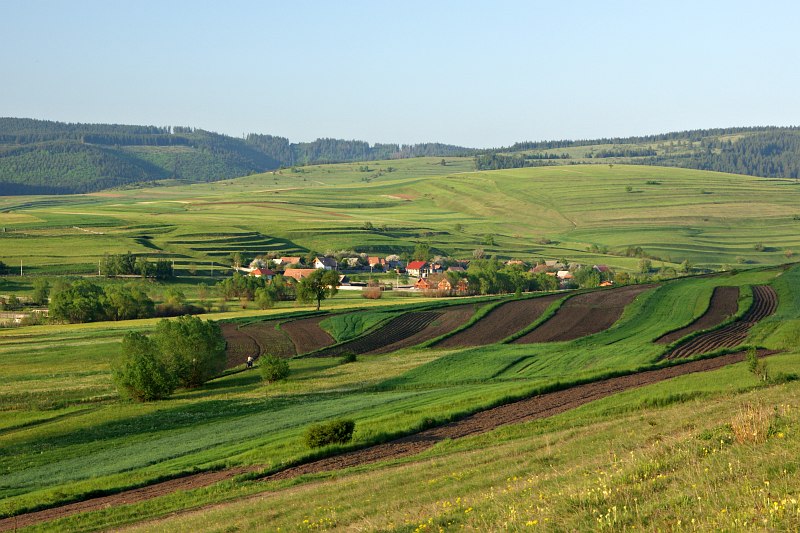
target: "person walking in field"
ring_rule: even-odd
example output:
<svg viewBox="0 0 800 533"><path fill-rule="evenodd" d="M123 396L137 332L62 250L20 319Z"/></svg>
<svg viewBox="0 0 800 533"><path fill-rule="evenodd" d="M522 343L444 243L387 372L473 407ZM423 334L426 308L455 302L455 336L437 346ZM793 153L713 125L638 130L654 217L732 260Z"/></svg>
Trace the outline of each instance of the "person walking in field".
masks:
<svg viewBox="0 0 800 533"><path fill-rule="evenodd" d="M248 356L246 364L247 369L248 368L252 368L253 366L254 359L252 356Z"/></svg>

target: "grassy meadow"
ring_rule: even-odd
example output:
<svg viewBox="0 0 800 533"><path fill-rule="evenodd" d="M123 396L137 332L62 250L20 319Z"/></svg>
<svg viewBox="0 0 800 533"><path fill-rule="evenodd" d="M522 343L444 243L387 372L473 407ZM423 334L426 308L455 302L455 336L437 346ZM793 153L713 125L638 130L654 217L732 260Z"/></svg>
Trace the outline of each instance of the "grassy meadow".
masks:
<svg viewBox="0 0 800 533"><path fill-rule="evenodd" d="M526 346L498 345L463 350L411 349L375 356L360 356L355 363L342 364L336 359L291 359L292 374L286 382L265 386L255 372L230 373L196 390L180 391L168 401L140 404L119 401L112 383L109 368L124 330L152 328L154 321L22 328L0 332L0 350L4 367L0 417L0 512L5 515L144 484L193 471L251 464L269 470L310 457L301 439L307 425L345 416L356 421L355 448L549 388L653 366L666 347L650 342L662 334L686 324L704 312L715 285L772 284L780 294L780 310L753 331L753 343L790 352L770 360L771 372L793 372L799 361L796 348L800 333L800 268L755 270L669 282L640 295L614 326L605 332L568 342ZM389 468L371 466L279 484L300 487L264 496L266 502L276 498L291 506L278 517L268 512L233 522L243 529L253 527L250 519L295 530L304 521L331 520L316 527L352 527L413 530L422 524L502 527L510 517L505 514L515 498L542 492L551 503L539 511L520 506L531 520L555 519L572 506L579 510L574 527L592 523L591 508L600 512L599 494L581 492L593 487L589 475L617 476L632 494L650 490L630 476L663 457L638 442L651 434L669 442L681 435L680 457L691 453L698 435L730 420L719 402L741 404L745 395L764 396L768 408L779 390L796 395L778 404L796 406L797 382L764 389L742 364L707 375L690 376L610 398L549 420L497 430L491 434L439 445L421 457L408 458ZM192 507L270 490L273 486L240 479L215 487L172 495L132 506L105 510L41 526L45 528L91 529L109 527ZM367 327L387 311L369 311L362 323L330 316L331 328L343 335ZM202 529L224 529L230 514L241 514L236 503L217 509ZM367 498L361 484L349 476L383 487L397 498ZM737 467L753 473L757 465L740 460L750 445L735 446L726 443L725 453L740 457ZM787 442L793 442L796 411L788 410L781 418ZM406 507L401 487L412 481L425 487ZM635 515L618 511L631 525L657 511L652 504ZM191 515L170 520L190 520L153 527L194 529ZM503 476L515 479L498 503L487 496L494 490L500 499ZM666 493L678 495L689 473L682 473ZM674 461L653 468L654 475L686 466ZM574 491L562 502L555 488L563 480ZM708 415L699 423L698 412L715 407L720 421ZM614 453L621 459L619 474L607 464ZM313 495L314 507L299 504L299 494ZM486 477L481 463L501 465ZM611 492L602 498L617 498L630 508L628 498ZM690 417L696 430L688 432L681 416ZM741 502L739 493L728 495L731 508ZM675 409L674 421L660 414L664 408ZM599 440L605 431L619 447ZM559 448L557 461L548 463L553 447ZM453 515L456 497L466 505ZM792 495L787 480L780 498ZM657 419L658 432L647 426L650 419ZM774 435L763 446L777 447ZM339 507L348 493L347 512ZM279 316L282 310L272 310L263 316ZM685 509L694 511L693 502L684 502ZM781 484L781 475L768 478Z"/></svg>
<svg viewBox="0 0 800 533"><path fill-rule="evenodd" d="M223 275L231 252L296 254L347 249L382 255L412 251L415 243L428 242L436 252L469 259L476 248L483 248L488 255L522 259L561 258L588 263L606 263L621 269L637 270L638 259L616 255L633 245L660 259L653 266L675 265L685 260L703 269L786 263L800 247L800 187L793 181L670 168L617 165L578 165L475 172L470 158L447 158L444 167L438 157L403 160L301 167L206 184L127 189L84 195L48 197L0 197L0 260L17 269L20 261L30 274L93 273L103 253L131 253L174 259L181 276ZM378 229L363 229L366 221Z"/></svg>

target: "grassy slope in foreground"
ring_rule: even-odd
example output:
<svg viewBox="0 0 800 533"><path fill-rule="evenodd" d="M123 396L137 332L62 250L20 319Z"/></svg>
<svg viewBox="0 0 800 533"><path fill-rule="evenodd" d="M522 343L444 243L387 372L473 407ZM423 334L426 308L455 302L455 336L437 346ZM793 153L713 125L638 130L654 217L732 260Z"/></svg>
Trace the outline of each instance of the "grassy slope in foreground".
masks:
<svg viewBox="0 0 800 533"><path fill-rule="evenodd" d="M574 379L595 377L653 362L659 353L649 349L649 340L701 313L704 306L697 302L693 311L669 321L656 310L641 313L640 326L634 319L638 313L626 313L618 327L593 337L546 347L557 366L527 365L524 372L509 372L509 362L523 354L517 346L484 348L483 365L471 366L456 381L437 371L436 360L448 352L424 350L365 357L356 363L337 366L336 361L294 360L291 380L265 389L254 374L234 375L217 380L201 390L183 392L170 401L141 405L118 403L112 398L75 397L42 413L21 403L5 417L0 442L4 512L62 501L99 489L112 490L199 468L242 464L275 465L304 456L301 434L310 422L341 416L353 417L357 422L356 444L363 444L399 431L409 431L430 418L441 420L545 387ZM57 369L58 360L91 344L99 328L68 328L75 337L63 345L74 347L57 355L48 344L24 348L7 346L5 360L23 367L33 356ZM723 284L765 282L776 275L777 271L676 282L669 288L690 282L710 284L702 292L686 287L686 294L698 292L711 296L710 280ZM107 357L99 350L82 362L82 368L97 382L108 380ZM19 392L55 390L59 374L38 373ZM784 313L793 313L794 283L789 279L781 294ZM603 362L590 354L635 353L642 351L637 361L620 357ZM673 307L668 297L654 290L641 304L655 303L658 296ZM498 374L489 355L494 353L503 364ZM415 368L430 362L430 371L420 376ZM108 351L113 350L114 338L102 340ZM538 351L530 359L547 361ZM782 275L797 278L793 270Z"/></svg>
<svg viewBox="0 0 800 533"><path fill-rule="evenodd" d="M226 253L237 246L251 251L318 251L352 249L382 255L412 250L417 242L428 242L438 252L469 258L477 247L502 257L537 258L565 258L586 263L604 263L636 271L639 259L585 251L593 244L617 252L636 246L674 266L684 260L699 266L780 263L800 247L799 220L800 187L792 181L671 168L616 165L577 165L471 173L471 160L452 158L446 167L431 157L411 160L374 162L373 172L361 172L352 164L305 167L303 173L264 174L209 184L121 191L71 197L0 197L0 222L8 231L1 235L0 260L16 266L21 258L33 268L73 263L90 272L104 252L158 254L174 257L186 268L215 259L222 261ZM211 239L222 238L220 255L185 242ZM363 229L365 222L388 227L385 231ZM493 234L495 244L487 244L486 234ZM152 227L153 217L158 217L159 228Z"/></svg>
<svg viewBox="0 0 800 533"><path fill-rule="evenodd" d="M336 529L418 531L465 527L478 530L520 529L533 526L571 530L621 529L672 530L792 530L800 526L800 494L796 481L800 451L800 381L765 388L741 363L707 374L690 375L612 396L548 419L500 428L488 434L442 443L419 456L405 458L388 465L374 465L275 483L229 481L217 487L167 497L126 508L113 508L46 524L43 529L103 529L205 503L239 500L142 524L131 531L176 530L194 531ZM771 357L768 364L773 371L796 371L800 356L796 354Z"/></svg>

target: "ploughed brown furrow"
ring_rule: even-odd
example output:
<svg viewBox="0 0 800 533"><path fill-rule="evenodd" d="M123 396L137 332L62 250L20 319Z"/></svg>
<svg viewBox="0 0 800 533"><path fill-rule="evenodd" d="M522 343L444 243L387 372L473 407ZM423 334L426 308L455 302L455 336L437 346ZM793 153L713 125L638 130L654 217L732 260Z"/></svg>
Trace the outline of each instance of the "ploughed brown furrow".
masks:
<svg viewBox="0 0 800 533"><path fill-rule="evenodd" d="M448 307L441 310L441 315L433 321L428 323L423 329L391 344L383 346L367 353L375 354L386 353L404 348L410 347L440 336L451 331L464 324L473 316L477 309L478 304L467 304L456 306Z"/></svg>
<svg viewBox="0 0 800 533"><path fill-rule="evenodd" d="M239 328L241 332L253 338L260 348L259 355L266 353L281 357L291 357L295 355L295 349L294 345L285 333L281 330L276 328L278 321L272 320L245 325Z"/></svg>
<svg viewBox="0 0 800 533"><path fill-rule="evenodd" d="M290 321L281 324L279 328L286 333L294 345L297 354L301 354L311 352L331 345L335 343L335 339L327 332L320 327L319 323L327 317L322 316L314 317Z"/></svg>
<svg viewBox="0 0 800 533"><path fill-rule="evenodd" d="M711 328L717 326L736 313L738 308L739 287L715 287L710 300L708 308L703 315L687 326L664 335L654 342L662 344L670 344L694 332Z"/></svg>
<svg viewBox="0 0 800 533"><path fill-rule="evenodd" d="M236 324L230 323L221 324L221 329L226 342L226 358L227 356L226 368L231 368L245 363L249 355L255 358L260 355L260 348L257 342L251 337L239 329Z"/></svg>
<svg viewBox="0 0 800 533"><path fill-rule="evenodd" d="M535 298L511 301L498 306L473 325L435 345L445 348L483 345L496 343L523 329L538 319L553 302L563 297L562 293Z"/></svg>
<svg viewBox="0 0 800 533"><path fill-rule="evenodd" d="M776 312L778 303L777 294L771 286L752 286L753 302L749 310L737 321L718 330L706 333L698 336L677 347L664 357L668 359L684 358L712 351L721 348L733 348L743 343L746 339L751 328L759 321Z"/></svg>
<svg viewBox="0 0 800 533"><path fill-rule="evenodd" d="M368 334L348 342L330 348L313 355L317 357L326 357L337 356L343 353L348 352L359 354L368 353L401 341L419 332L443 314L439 311L423 311L406 313L389 321L386 325Z"/></svg>
<svg viewBox="0 0 800 533"><path fill-rule="evenodd" d="M653 287L653 285L632 285L616 289L607 289L581 294L568 299L561 307L552 318L529 333L515 340L513 344L524 344L544 342L566 341L601 332L607 329L619 319L627 305L631 303L640 293Z"/></svg>

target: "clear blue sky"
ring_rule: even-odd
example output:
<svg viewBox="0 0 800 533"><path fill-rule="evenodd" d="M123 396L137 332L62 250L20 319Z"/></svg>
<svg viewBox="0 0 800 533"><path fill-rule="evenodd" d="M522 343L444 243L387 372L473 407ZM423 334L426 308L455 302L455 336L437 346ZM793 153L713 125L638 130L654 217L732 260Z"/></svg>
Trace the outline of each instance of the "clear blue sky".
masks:
<svg viewBox="0 0 800 533"><path fill-rule="evenodd" d="M317 1L88 1L1 0L0 5L0 116L29 117L64 121L193 126L238 136L250 132L283 135L296 142L328 137L407 143L434 141L478 147L504 146L515 141L631 135L720 126L800 124L800 3L792 1L550 2L520 1Z"/></svg>

